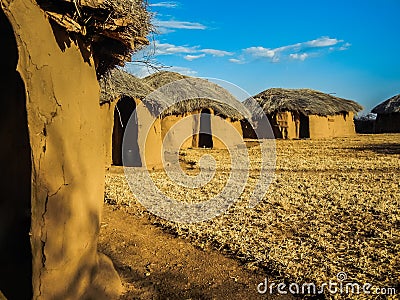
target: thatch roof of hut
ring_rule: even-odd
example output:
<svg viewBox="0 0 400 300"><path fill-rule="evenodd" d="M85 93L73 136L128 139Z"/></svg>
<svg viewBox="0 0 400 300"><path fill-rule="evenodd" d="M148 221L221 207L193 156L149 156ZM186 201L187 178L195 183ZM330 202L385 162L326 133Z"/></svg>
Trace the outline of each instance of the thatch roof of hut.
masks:
<svg viewBox="0 0 400 300"><path fill-rule="evenodd" d="M164 85L171 83L175 81L180 80L185 78L189 78L189 77L176 72L164 71L159 71L161 72L156 72L142 79L144 82L155 89L157 89Z"/></svg>
<svg viewBox="0 0 400 300"><path fill-rule="evenodd" d="M79 35L86 44L91 46L96 62L98 75L100 75L116 65L122 65L126 62L131 60L131 54L142 46L148 44L146 36L151 29L150 20L150 16L146 7L146 1L142 0L38 0L37 2L44 11L51 21L59 26L69 33L71 37Z"/></svg>
<svg viewBox="0 0 400 300"><path fill-rule="evenodd" d="M147 95L151 93L153 89L142 81L142 80L118 68L114 68L101 77L99 81L101 91L100 98L100 104L112 102L118 100L124 96L129 97L136 99L144 100Z"/></svg>
<svg viewBox="0 0 400 300"><path fill-rule="evenodd" d="M378 105L374 108L372 109L372 113L381 114L400 113L400 94L389 99Z"/></svg>
<svg viewBox="0 0 400 300"><path fill-rule="evenodd" d="M292 89L272 88L258 94L253 97L258 103L266 114L270 114L275 112L290 111L296 111L304 114L305 115L317 115L324 116L333 115L344 112L358 112L364 108L354 101L343 99L332 95L309 89ZM248 105L251 102L247 100L245 101Z"/></svg>
<svg viewBox="0 0 400 300"><path fill-rule="evenodd" d="M151 75L141 80L134 76L120 69L116 68L101 77L100 82L101 92L100 103L102 104L111 102L119 99L124 96L130 97L136 99L140 99L153 115L160 115L163 117L170 115L183 115L186 113L207 108L212 109L216 115L231 118L235 120L241 120L246 113L240 113L241 109L236 100L229 92L216 84L203 79L190 77L173 72L162 72ZM167 84L180 80L179 85L169 85ZM165 85L165 87L158 91L154 90Z"/></svg>

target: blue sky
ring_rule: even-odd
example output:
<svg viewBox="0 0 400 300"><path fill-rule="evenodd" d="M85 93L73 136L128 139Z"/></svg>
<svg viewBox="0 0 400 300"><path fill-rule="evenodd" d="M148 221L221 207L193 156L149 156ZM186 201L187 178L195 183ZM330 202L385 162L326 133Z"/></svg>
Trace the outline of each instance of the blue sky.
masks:
<svg viewBox="0 0 400 300"><path fill-rule="evenodd" d="M133 60L140 60L142 55L153 54L152 59L165 66L170 66L170 70L194 76L219 78L236 84L253 96L270 87L296 88L310 88L357 101L364 106L366 113L377 104L400 92L400 0L377 0L293 1L286 0L276 1L264 1L256 0L247 2L217 1L204 0L200 1L161 1L151 0L148 7L154 14L153 23L159 33L151 36L152 44L148 48L134 56ZM125 69L139 76L147 75L146 67L130 62Z"/></svg>

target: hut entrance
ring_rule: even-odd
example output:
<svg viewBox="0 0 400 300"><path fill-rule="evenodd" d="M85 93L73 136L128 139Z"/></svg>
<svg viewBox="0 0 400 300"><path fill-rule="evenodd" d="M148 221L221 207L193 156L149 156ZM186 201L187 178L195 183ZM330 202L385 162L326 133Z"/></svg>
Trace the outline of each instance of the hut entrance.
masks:
<svg viewBox="0 0 400 300"><path fill-rule="evenodd" d="M309 120L309 117L305 115L302 113L300 113L300 123L299 134L299 138L310 138Z"/></svg>
<svg viewBox="0 0 400 300"><path fill-rule="evenodd" d="M2 143L0 154L0 164L4 175L0 183L0 189L3 194L0 201L0 289L7 299L31 299L33 295L32 280L32 254L29 235L31 224L31 152L28 128L25 86L19 74L16 70L18 59L18 53L17 44L12 27L3 11L0 8L0 38L3 54L6 59L0 60L0 70L1 74L0 89L1 102L0 119L0 136Z"/></svg>
<svg viewBox="0 0 400 300"><path fill-rule="evenodd" d="M114 124L112 138L112 156L113 164L117 166L123 166L123 142L124 134L130 118L133 118L130 129L129 144L125 149L124 158L125 166L142 166L139 152L138 139L138 124L135 101L129 97L122 97L116 105L114 112Z"/></svg>
<svg viewBox="0 0 400 300"><path fill-rule="evenodd" d="M213 143L211 125L211 111L208 109L204 109L201 111L200 120L200 124L199 143L199 147L202 148L213 148Z"/></svg>

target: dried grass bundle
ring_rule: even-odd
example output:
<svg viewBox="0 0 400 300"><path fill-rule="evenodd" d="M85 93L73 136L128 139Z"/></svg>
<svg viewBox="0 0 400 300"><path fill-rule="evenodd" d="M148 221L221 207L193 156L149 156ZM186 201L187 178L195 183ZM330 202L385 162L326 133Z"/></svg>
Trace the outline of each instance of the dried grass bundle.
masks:
<svg viewBox="0 0 400 300"><path fill-rule="evenodd" d="M38 3L52 21L69 33L76 34L80 36L84 42L91 46L97 65L97 71L99 75L103 74L108 70L116 65L124 65L124 63L131 60L131 56L133 52L148 44L147 35L152 29L150 22L150 13L147 11L146 2L142 0L59 0L52 1L46 0L38 0Z"/></svg>

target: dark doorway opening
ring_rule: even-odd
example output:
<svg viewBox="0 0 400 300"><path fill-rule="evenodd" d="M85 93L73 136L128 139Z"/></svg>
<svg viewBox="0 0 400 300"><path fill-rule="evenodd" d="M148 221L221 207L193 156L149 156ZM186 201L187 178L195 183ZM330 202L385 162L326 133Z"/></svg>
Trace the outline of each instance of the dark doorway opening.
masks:
<svg viewBox="0 0 400 300"><path fill-rule="evenodd" d="M213 143L211 125L211 111L208 109L204 109L201 111L200 118L200 124L199 143L199 147L202 148L213 148Z"/></svg>
<svg viewBox="0 0 400 300"><path fill-rule="evenodd" d="M129 166L138 167L142 166L140 156L138 141L138 124L135 100L129 97L122 97L116 105L114 112L114 124L112 138L112 156L113 164L117 166L122 166L124 157L125 166ZM125 149L123 149L123 143L124 135L131 117L132 117L129 130L129 138L125 142L127 143Z"/></svg>
<svg viewBox="0 0 400 300"><path fill-rule="evenodd" d="M309 121L309 117L304 115L303 113L300 113L300 123L299 138L310 138Z"/></svg>
<svg viewBox="0 0 400 300"><path fill-rule="evenodd" d="M32 254L29 235L31 224L31 151L29 137L27 116L25 86L16 68L18 60L18 49L12 27L3 11L0 8L0 38L4 59L0 60L0 70L1 74L0 89L1 104L0 117L0 138L2 142L0 153L0 162L3 175L0 184L0 189L3 195L0 199L0 289L7 299L31 299L33 295L32 280Z"/></svg>

